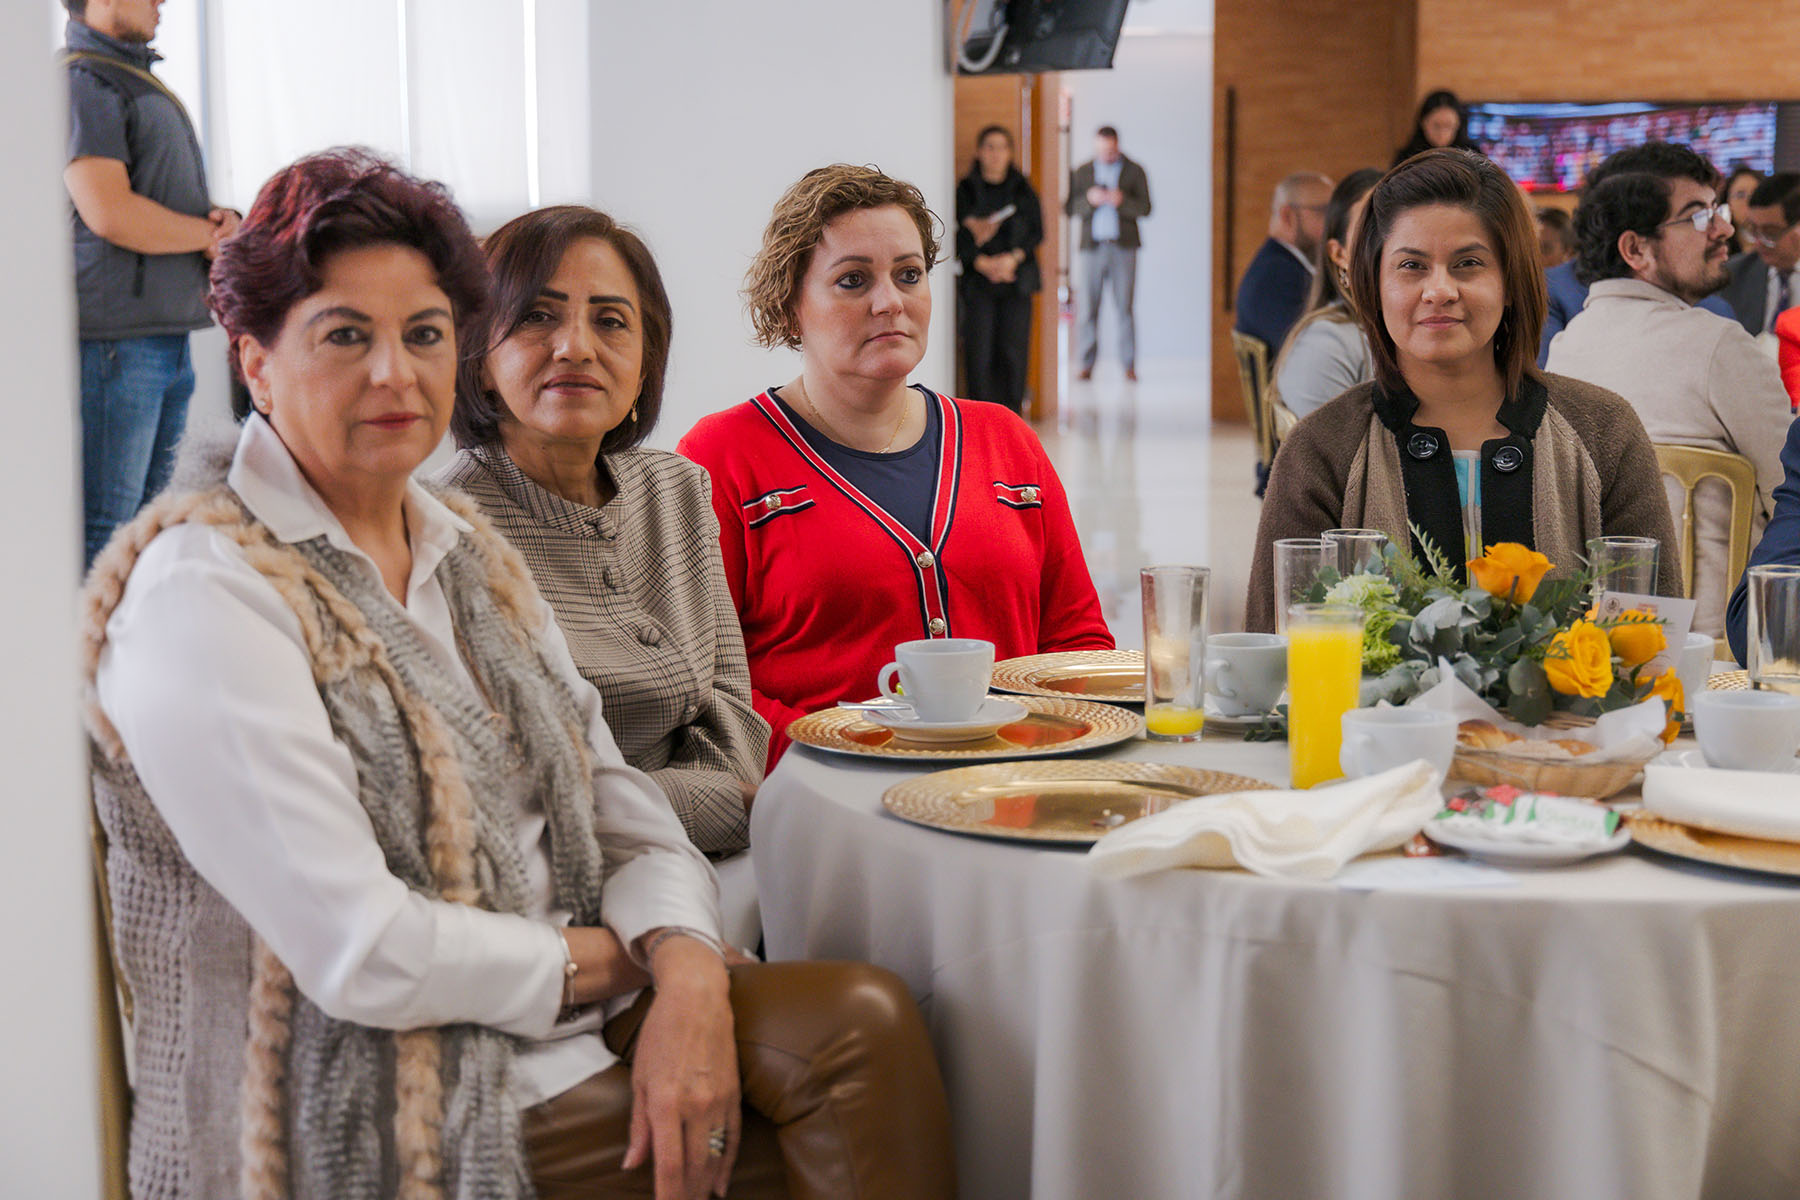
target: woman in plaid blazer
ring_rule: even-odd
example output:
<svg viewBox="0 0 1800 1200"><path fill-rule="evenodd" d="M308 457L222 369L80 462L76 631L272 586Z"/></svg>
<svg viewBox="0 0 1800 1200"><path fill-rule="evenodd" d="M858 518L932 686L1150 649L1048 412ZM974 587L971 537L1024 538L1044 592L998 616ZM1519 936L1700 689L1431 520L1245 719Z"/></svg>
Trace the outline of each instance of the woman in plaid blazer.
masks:
<svg viewBox="0 0 1800 1200"><path fill-rule="evenodd" d="M461 367L452 429L462 450L438 479L470 494L521 553L553 610L581 672L601 693L605 717L626 759L663 787L694 844L713 856L742 850L748 843L748 803L762 777L769 728L751 706L750 681L740 626L723 575L718 529L705 472L682 457L639 447L657 420L670 344L671 312L657 266L643 241L602 213L577 205L529 212L502 227L484 242L493 278L493 304L474 330Z"/></svg>

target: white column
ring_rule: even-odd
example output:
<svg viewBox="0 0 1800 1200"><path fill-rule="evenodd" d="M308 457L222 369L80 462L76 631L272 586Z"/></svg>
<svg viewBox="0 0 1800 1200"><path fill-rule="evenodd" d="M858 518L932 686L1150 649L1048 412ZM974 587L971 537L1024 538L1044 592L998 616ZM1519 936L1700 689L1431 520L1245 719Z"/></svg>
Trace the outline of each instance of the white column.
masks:
<svg viewBox="0 0 1800 1200"><path fill-rule="evenodd" d="M46 14L41 4L0 4L0 110L11 115L0 126L0 214L0 363L6 364L6 469L0 472L0 512L5 514L3 583L0 587L0 740L5 850L0 856L0 957L6 981L0 1006L0 1159L9 1196L89 1197L98 1192L91 894L86 852L87 804L79 727L74 619L80 543L74 325L67 197L60 180L66 125L66 84L46 50Z"/></svg>

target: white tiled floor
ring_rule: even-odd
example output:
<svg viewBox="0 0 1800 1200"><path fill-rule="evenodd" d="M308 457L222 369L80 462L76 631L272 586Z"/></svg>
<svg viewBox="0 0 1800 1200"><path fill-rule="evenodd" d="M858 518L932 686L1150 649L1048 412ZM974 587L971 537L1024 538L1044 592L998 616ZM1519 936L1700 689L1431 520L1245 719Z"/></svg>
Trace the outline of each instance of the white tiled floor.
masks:
<svg viewBox="0 0 1800 1200"><path fill-rule="evenodd" d="M1210 376L1205 363L1143 363L1140 383L1125 383L1111 364L1101 363L1092 382L1071 382L1056 425L1038 429L1069 494L1074 517L1106 617L1121 648L1143 644L1137 570L1153 563L1191 563L1211 567L1209 624L1213 630L1242 629L1245 594L1260 503L1254 497L1254 444L1247 425L1211 423Z"/></svg>

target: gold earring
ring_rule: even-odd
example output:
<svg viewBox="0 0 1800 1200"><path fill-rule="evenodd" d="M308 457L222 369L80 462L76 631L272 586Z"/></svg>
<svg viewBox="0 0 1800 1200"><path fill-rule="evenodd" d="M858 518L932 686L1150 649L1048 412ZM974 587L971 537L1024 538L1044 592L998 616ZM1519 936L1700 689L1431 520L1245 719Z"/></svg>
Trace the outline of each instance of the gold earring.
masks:
<svg viewBox="0 0 1800 1200"><path fill-rule="evenodd" d="M628 418L634 425L638 419L638 404L635 399Z"/></svg>

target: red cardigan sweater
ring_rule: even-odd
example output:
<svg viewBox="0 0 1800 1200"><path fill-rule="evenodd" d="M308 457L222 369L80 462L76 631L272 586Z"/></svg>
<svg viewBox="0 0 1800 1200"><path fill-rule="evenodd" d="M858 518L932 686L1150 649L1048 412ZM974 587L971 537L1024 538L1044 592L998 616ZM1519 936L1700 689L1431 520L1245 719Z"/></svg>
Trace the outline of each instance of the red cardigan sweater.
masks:
<svg viewBox="0 0 1800 1200"><path fill-rule="evenodd" d="M677 449L710 472L727 580L741 620L751 673L753 706L771 725L770 767L789 744L784 731L792 720L845 699L873 696L876 675L899 642L929 637L975 637L995 642L997 659L1054 650L1113 647L1085 562L1062 485L1035 434L1019 417L1001 406L948 398L919 388L941 413L942 443L929 544L919 539L834 470L807 442L778 403L767 394L703 419L682 440Z"/></svg>

